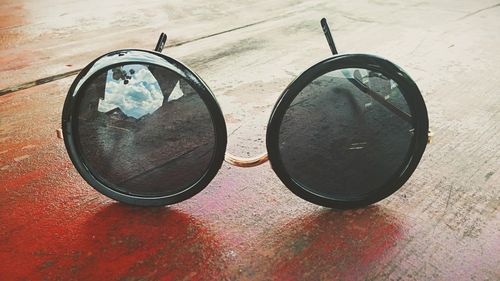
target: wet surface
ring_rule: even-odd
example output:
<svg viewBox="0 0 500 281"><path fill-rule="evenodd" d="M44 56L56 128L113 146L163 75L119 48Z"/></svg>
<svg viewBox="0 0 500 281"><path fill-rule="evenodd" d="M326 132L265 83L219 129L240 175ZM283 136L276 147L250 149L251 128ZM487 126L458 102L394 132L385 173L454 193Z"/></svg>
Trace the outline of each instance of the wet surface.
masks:
<svg viewBox="0 0 500 281"><path fill-rule="evenodd" d="M160 1L129 6L108 2L89 10L77 3L61 1L49 6L32 1L4 1L0 6L0 88L9 87L83 67L96 56L110 50L132 46L153 48L158 33L172 23L172 43L189 40L194 41L164 51L193 67L214 91L225 114L229 137L228 150L240 155L253 154L264 149L265 126L271 109L281 90L301 71L329 54L319 26L320 16L329 16L339 50L374 52L389 58L407 70L417 82L427 103L431 125L436 134L434 144L429 146L419 167L402 189L387 199L369 208L347 211L330 210L307 203L289 192L274 174L268 164L248 170L224 165L211 184L195 197L170 207L140 208L117 203L101 195L86 184L71 164L62 142L55 137L55 129L59 127L63 101L74 76L0 96L0 280L355 280L498 280L500 276L500 178L498 169L500 161L500 101L498 97L499 78L494 74L500 61L497 55L500 8L490 1L457 4L453 1L389 3L376 1L352 1L332 4L327 1L257 2L248 6L241 2L170 2L166 8ZM211 35L233 27L243 28L219 35ZM160 8L166 10L169 18L157 13ZM124 13L134 20L117 19ZM245 23L262 22L245 28Z"/></svg>

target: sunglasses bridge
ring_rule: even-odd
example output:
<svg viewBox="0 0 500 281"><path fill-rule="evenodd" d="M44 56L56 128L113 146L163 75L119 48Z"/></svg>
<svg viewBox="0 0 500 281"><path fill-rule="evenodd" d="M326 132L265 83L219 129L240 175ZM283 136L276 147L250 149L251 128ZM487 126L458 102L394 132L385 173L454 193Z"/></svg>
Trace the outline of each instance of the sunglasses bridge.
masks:
<svg viewBox="0 0 500 281"><path fill-rule="evenodd" d="M251 158L245 158L236 156L226 152L224 161L234 166L247 168L249 167L253 167L258 166L268 161L268 155L267 153L263 153Z"/></svg>

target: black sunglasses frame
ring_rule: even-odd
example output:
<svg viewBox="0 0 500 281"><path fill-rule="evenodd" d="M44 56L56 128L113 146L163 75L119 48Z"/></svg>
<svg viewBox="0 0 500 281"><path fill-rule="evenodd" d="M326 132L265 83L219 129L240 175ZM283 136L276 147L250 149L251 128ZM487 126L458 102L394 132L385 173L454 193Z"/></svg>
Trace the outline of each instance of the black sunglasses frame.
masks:
<svg viewBox="0 0 500 281"><path fill-rule="evenodd" d="M281 180L293 193L310 202L327 207L342 209L363 207L384 199L399 189L408 179L416 168L422 156L428 142L428 120L426 106L418 88L412 79L401 69L391 62L379 57L363 54L343 54L334 56L318 63L304 72L285 89L275 106L272 112L268 125L266 141L269 159L273 169ZM413 126L415 136L411 145L412 148L407 156L407 165L401 167L394 177L388 180L385 186L371 192L359 200L340 200L325 197L309 190L293 179L286 170L280 156L279 141L280 127L287 109L298 94L315 79L329 72L348 68L360 68L375 71L396 82L406 100L412 114L411 122Z"/></svg>
<svg viewBox="0 0 500 281"><path fill-rule="evenodd" d="M220 107L211 91L202 79L187 67L178 61L174 59L157 52L147 50L135 49L125 49L108 53L96 59L84 68L75 79L69 90L64 106L62 117L62 130L64 142L71 160L79 173L87 182L98 191L107 196L118 201L130 204L144 206L158 206L174 204L188 199L203 190L211 181L215 176L222 165L226 148L227 140L227 133L225 121ZM80 99L78 93L83 91L93 82L96 77L114 67L126 64L131 62L123 62L107 65L90 74L76 92L75 91L79 83L89 72L96 62L104 57L133 51L149 53L162 59L169 64L168 69L174 72L187 81L192 88L198 93L206 105L211 116L214 127L215 139L215 150L208 169L202 177L193 185L181 192L168 196L146 197L139 196L119 191L119 188L109 186L87 165L82 157L79 134L74 133L78 131L78 120L73 116L78 116L78 111ZM156 65L160 67L167 67L164 65L148 63L150 65Z"/></svg>
<svg viewBox="0 0 500 281"><path fill-rule="evenodd" d="M295 194L310 202L327 207L341 209L362 207L384 199L396 191L406 182L418 165L429 139L427 110L421 94L415 82L400 68L391 62L382 58L365 54L338 54L326 20L322 19L321 24L333 56L316 64L305 71L286 87L272 110L266 134L266 146L268 154L264 154L253 159L237 158L226 152L227 140L227 129L222 111L213 93L200 77L181 62L160 53L165 45L166 35L162 33L154 51L135 49L126 49L111 52L95 59L78 74L70 88L64 104L62 119L62 134L70 159L79 173L90 185L103 194L118 201L130 204L144 206L158 206L174 204L186 200L203 190L216 175L224 160L233 165L244 167L256 166L269 160L273 169L285 186ZM108 56L114 56L134 52L149 54L159 59L162 63L146 62L149 64L167 68L180 76L197 92L206 105L211 116L214 128L215 140L214 152L209 167L202 177L194 184L180 192L171 195L142 197L122 191L120 188L106 182L86 164L82 156L78 131L78 110L81 99L81 94L94 81L96 77L114 67L137 62L125 60L108 64L92 72L98 61ZM347 68L360 68L375 71L396 82L408 104L412 117L409 121L414 129L414 138L404 166L382 187L356 200L343 200L328 198L311 191L292 179L286 170L280 156L279 141L279 131L284 116L291 103L300 92L315 79L329 72Z"/></svg>

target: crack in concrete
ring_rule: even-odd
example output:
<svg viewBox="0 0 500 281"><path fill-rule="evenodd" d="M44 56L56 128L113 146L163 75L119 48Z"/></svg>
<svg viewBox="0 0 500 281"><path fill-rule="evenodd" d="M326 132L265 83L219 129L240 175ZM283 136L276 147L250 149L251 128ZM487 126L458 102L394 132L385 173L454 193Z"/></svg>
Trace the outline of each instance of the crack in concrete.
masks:
<svg viewBox="0 0 500 281"><path fill-rule="evenodd" d="M483 8L479 9L473 12L471 12L457 19L457 21L462 20L477 14L484 11L492 9L498 7L500 7L500 3L499 3Z"/></svg>
<svg viewBox="0 0 500 281"><path fill-rule="evenodd" d="M83 68L79 68L74 70L42 78L32 81L23 83L5 88L0 90L0 97L11 93L30 88L65 78L71 76L78 74ZM281 19L294 14L299 11L291 11L291 12L269 18L233 28L218 32L202 36L172 44L167 46L169 48L181 46L190 43L213 37L224 34L247 28L266 23L272 21L276 20Z"/></svg>

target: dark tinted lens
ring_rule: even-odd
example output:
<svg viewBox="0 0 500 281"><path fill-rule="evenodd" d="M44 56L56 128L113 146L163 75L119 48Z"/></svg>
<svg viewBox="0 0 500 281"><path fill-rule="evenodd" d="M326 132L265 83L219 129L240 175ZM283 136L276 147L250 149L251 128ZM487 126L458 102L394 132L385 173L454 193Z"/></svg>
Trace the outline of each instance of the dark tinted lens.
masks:
<svg viewBox="0 0 500 281"><path fill-rule="evenodd" d="M168 69L156 66L140 64L129 64L111 69L101 74L80 93L77 133L83 160L92 173L108 186L126 193L142 196L162 196L174 194L193 185L205 174L211 162L215 147L215 134L211 116L204 102L195 90L181 77Z"/></svg>
<svg viewBox="0 0 500 281"><path fill-rule="evenodd" d="M344 69L330 72L319 77L301 91L293 101L284 116L279 135L280 153L284 167L293 180L314 193L337 200L361 200L371 192L384 187L390 180L399 175L409 161L409 152L414 140L412 119L408 105L397 84L380 73L361 69Z"/></svg>

